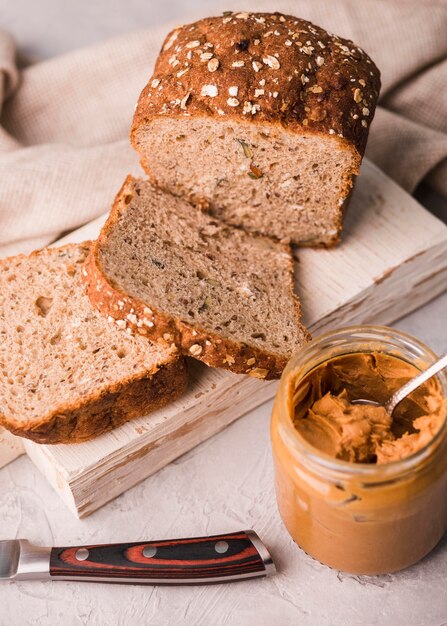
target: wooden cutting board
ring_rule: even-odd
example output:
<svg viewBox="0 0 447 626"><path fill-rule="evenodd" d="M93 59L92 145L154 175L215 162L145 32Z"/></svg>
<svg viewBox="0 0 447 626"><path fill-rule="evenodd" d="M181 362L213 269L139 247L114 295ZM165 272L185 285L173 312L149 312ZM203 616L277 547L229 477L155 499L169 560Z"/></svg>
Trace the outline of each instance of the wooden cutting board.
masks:
<svg viewBox="0 0 447 626"><path fill-rule="evenodd" d="M335 249L298 249L296 269L297 290L301 299L306 323L315 335L332 328L355 323L389 323L430 300L447 288L447 227L427 211L372 164L365 160L347 217L343 243ZM116 430L84 444L46 446L23 441L25 451L77 517L84 517L220 430L247 412L274 396L277 384L213 369L190 360L191 380L188 392L180 400L148 416L129 422ZM95 238L105 218L101 218L66 237L63 242ZM20 442L10 440L8 458L20 453ZM16 445L16 450L11 453L11 445Z"/></svg>

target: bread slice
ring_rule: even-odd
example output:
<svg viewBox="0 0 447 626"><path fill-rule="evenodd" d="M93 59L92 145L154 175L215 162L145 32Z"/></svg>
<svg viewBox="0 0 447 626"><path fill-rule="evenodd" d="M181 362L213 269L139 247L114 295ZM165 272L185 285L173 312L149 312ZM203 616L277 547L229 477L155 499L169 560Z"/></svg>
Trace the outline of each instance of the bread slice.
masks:
<svg viewBox="0 0 447 626"><path fill-rule="evenodd" d="M123 332L115 324L111 324L93 309L79 281L82 265L90 248L89 243L39 251L27 256L21 255L0 261L0 390L2 402L0 409L0 424L14 433L41 443L69 443L82 441L111 429L130 419L143 415L175 398L185 389L187 378L184 360L176 352Z"/></svg>
<svg viewBox="0 0 447 626"><path fill-rule="evenodd" d="M230 227L203 213L193 211L187 202L152 187L149 182L128 177L117 197L108 220L89 256L84 278L91 301L103 313L112 316L122 328L131 328L151 338L179 348L185 353L215 367L223 367L238 373L245 373L261 378L278 378L292 352L308 339L308 333L300 323L300 307L293 290L293 262L289 246Z"/></svg>
<svg viewBox="0 0 447 626"><path fill-rule="evenodd" d="M152 182L165 190L182 197L226 222L248 230L303 245L333 245L339 240L343 218L355 177L358 173L380 89L380 73L367 54L352 42L333 35L307 21L278 13L226 13L222 16L208 18L175 29L167 36L155 65L154 73L140 96L134 118L131 139Z"/></svg>

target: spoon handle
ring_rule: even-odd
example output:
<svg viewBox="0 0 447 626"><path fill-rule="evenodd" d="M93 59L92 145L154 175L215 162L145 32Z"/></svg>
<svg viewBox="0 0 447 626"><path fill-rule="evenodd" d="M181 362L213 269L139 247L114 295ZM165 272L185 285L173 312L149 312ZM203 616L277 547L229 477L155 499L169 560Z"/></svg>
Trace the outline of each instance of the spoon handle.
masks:
<svg viewBox="0 0 447 626"><path fill-rule="evenodd" d="M444 356L418 375L410 380L393 394L386 404L385 407L389 415L391 415L397 405L407 396L421 385L447 366L447 353Z"/></svg>

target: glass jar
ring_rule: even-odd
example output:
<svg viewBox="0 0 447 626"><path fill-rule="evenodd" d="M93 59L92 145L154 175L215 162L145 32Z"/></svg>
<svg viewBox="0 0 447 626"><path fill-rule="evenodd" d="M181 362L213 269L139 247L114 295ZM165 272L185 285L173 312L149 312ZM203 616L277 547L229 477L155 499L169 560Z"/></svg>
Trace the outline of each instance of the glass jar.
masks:
<svg viewBox="0 0 447 626"><path fill-rule="evenodd" d="M352 573L369 575L393 572L412 565L432 550L447 529L447 421L426 446L407 458L382 465L353 463L332 458L309 444L297 431L293 422L295 407L294 398L304 377L316 367L337 356L358 353L382 352L399 358L423 370L438 358L430 349L413 337L388 327L372 326L355 326L328 333L310 342L293 357L283 372L272 413L271 433L278 507L283 521L291 536L302 549L317 560L334 568ZM437 376L443 395L447 397L447 376L443 373Z"/></svg>

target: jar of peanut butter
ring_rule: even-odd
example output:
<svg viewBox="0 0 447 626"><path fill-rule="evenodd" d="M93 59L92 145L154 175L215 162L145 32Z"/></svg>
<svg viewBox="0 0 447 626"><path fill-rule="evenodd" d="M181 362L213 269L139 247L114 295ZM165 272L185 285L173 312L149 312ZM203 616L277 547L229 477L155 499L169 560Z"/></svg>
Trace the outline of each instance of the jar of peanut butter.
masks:
<svg viewBox="0 0 447 626"><path fill-rule="evenodd" d="M415 563L431 551L447 529L447 429L446 412L447 378L444 373L426 383L401 403L390 417L383 407L361 406L351 402L359 398L383 403L410 378L435 361L437 355L415 338L390 328L375 326L356 326L328 333L312 341L293 357L283 373L273 409L271 431L278 507L284 523L292 537L303 550L322 563L343 571L371 575L398 571Z"/></svg>

